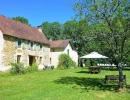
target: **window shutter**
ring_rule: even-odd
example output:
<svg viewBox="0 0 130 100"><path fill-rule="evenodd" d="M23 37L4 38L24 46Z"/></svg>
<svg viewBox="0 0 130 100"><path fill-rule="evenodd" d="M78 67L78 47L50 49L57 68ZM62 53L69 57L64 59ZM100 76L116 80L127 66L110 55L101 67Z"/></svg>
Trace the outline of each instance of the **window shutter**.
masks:
<svg viewBox="0 0 130 100"><path fill-rule="evenodd" d="M34 50L34 42L32 42L31 49Z"/></svg>
<svg viewBox="0 0 130 100"><path fill-rule="evenodd" d="M15 38L15 48L18 48L18 38Z"/></svg>
<svg viewBox="0 0 130 100"><path fill-rule="evenodd" d="M32 42L28 41L28 48L30 51L31 47L31 43Z"/></svg>
<svg viewBox="0 0 130 100"><path fill-rule="evenodd" d="M45 47L43 45L43 53L45 51Z"/></svg>
<svg viewBox="0 0 130 100"><path fill-rule="evenodd" d="M40 52L40 42L38 45L38 49Z"/></svg>
<svg viewBox="0 0 130 100"><path fill-rule="evenodd" d="M14 63L17 63L17 56L15 54L14 59Z"/></svg>
<svg viewBox="0 0 130 100"><path fill-rule="evenodd" d="M36 42L34 42L34 50L36 50Z"/></svg>
<svg viewBox="0 0 130 100"><path fill-rule="evenodd" d="M24 49L24 40L22 38L22 49Z"/></svg>
<svg viewBox="0 0 130 100"><path fill-rule="evenodd" d="M24 56L21 56L21 61L24 65Z"/></svg>

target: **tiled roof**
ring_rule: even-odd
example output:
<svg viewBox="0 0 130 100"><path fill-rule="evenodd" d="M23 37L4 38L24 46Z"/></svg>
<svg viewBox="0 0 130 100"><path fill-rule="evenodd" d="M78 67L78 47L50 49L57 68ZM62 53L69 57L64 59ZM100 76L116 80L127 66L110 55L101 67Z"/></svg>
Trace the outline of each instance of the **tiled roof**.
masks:
<svg viewBox="0 0 130 100"><path fill-rule="evenodd" d="M8 35L24 39L33 41L42 43L47 44L49 44L49 41L48 40L43 33L38 30L38 29L25 24L19 22L11 19L4 16L0 15L0 28L2 31L2 33Z"/></svg>
<svg viewBox="0 0 130 100"><path fill-rule="evenodd" d="M73 49L73 47L71 43L70 40L57 40L53 41L50 41L50 48L65 48L68 44L69 42L71 45Z"/></svg>

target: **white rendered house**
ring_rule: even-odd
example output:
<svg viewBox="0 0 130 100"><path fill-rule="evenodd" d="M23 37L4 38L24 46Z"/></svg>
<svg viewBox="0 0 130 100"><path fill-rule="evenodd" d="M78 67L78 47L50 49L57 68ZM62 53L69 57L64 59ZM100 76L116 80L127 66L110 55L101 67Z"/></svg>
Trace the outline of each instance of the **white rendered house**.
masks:
<svg viewBox="0 0 130 100"><path fill-rule="evenodd" d="M76 65L78 65L78 55L76 51L75 51L73 46L70 40L57 40L55 41L50 41L50 64L53 65L55 66L53 67L57 67L59 61L58 56L59 58L59 55L64 53L69 55L72 59L72 60L76 62Z"/></svg>

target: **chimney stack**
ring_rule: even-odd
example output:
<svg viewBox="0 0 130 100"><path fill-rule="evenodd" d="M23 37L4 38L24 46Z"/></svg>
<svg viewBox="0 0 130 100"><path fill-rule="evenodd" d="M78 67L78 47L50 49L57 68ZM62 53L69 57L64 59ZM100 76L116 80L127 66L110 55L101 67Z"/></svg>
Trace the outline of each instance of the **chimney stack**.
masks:
<svg viewBox="0 0 130 100"><path fill-rule="evenodd" d="M50 38L49 41L52 41L52 38Z"/></svg>
<svg viewBox="0 0 130 100"><path fill-rule="evenodd" d="M37 26L37 28L41 33L42 31L42 27L41 26Z"/></svg>

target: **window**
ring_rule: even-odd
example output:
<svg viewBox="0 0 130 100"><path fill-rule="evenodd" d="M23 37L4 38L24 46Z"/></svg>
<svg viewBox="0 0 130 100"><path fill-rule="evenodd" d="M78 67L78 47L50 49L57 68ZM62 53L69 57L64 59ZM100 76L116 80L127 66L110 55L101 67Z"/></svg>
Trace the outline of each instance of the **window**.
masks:
<svg viewBox="0 0 130 100"><path fill-rule="evenodd" d="M20 63L21 59L21 55L17 55L17 63Z"/></svg>
<svg viewBox="0 0 130 100"><path fill-rule="evenodd" d="M31 47L31 43L32 42L28 41L28 48L30 51Z"/></svg>
<svg viewBox="0 0 130 100"><path fill-rule="evenodd" d="M40 44L40 49L42 52L42 44Z"/></svg>
<svg viewBox="0 0 130 100"><path fill-rule="evenodd" d="M51 62L51 57L50 60L50 65L52 61Z"/></svg>
<svg viewBox="0 0 130 100"><path fill-rule="evenodd" d="M51 49L53 50L54 53L55 51L55 49Z"/></svg>
<svg viewBox="0 0 130 100"><path fill-rule="evenodd" d="M15 38L15 48L18 49L16 48L20 48L24 49L24 39L21 39Z"/></svg>
<svg viewBox="0 0 130 100"><path fill-rule="evenodd" d="M18 41L18 48L21 48L22 43L20 38Z"/></svg>
<svg viewBox="0 0 130 100"><path fill-rule="evenodd" d="M69 56L69 49L67 49L67 53Z"/></svg>
<svg viewBox="0 0 130 100"><path fill-rule="evenodd" d="M34 49L36 52L36 42L34 42Z"/></svg>

